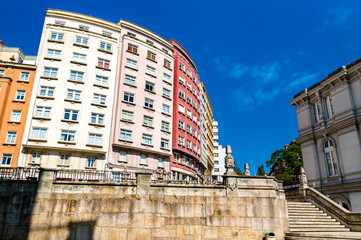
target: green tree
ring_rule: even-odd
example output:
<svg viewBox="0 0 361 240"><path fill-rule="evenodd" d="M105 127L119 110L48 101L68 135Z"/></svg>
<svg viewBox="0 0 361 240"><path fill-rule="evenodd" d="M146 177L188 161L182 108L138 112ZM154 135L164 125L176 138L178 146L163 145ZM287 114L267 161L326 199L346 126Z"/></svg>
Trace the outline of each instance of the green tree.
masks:
<svg viewBox="0 0 361 240"><path fill-rule="evenodd" d="M262 165L258 167L257 174L257 176L265 176L265 171L263 163Z"/></svg>
<svg viewBox="0 0 361 240"><path fill-rule="evenodd" d="M235 167L234 170L236 174L242 176L243 174L239 167L237 163L235 163Z"/></svg>
<svg viewBox="0 0 361 240"><path fill-rule="evenodd" d="M301 167L303 167L302 153L300 144L293 140L289 145L289 146L284 149L280 149L272 153L270 160L266 162L266 167L272 167L272 171L274 176L279 180L283 180L285 185L289 185L294 184L298 182L298 177Z"/></svg>

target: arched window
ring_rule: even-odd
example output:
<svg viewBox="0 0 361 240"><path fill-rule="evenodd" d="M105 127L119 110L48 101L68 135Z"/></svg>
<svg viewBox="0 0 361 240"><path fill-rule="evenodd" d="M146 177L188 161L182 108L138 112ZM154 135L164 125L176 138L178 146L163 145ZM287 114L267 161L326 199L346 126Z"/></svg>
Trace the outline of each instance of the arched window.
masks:
<svg viewBox="0 0 361 240"><path fill-rule="evenodd" d="M335 151L334 144L331 140L327 140L324 144L325 159L327 164L328 176L333 176L338 175L338 169L336 155Z"/></svg>

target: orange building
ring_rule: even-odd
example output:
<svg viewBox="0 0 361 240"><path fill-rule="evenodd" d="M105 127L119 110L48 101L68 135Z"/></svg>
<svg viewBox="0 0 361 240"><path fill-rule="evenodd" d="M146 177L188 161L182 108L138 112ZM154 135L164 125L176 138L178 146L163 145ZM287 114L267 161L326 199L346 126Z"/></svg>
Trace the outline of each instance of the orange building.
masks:
<svg viewBox="0 0 361 240"><path fill-rule="evenodd" d="M1 167L16 167L20 150L23 133L31 94L32 92L36 68L36 57L32 56L25 56L21 49L4 46L0 40L0 157L1 155L0 164Z"/></svg>

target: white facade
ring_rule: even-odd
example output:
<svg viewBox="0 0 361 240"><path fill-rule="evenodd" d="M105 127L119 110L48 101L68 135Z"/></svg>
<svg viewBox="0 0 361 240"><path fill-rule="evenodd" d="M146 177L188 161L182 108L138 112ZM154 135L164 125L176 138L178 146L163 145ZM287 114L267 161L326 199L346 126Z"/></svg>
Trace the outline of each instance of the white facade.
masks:
<svg viewBox="0 0 361 240"><path fill-rule="evenodd" d="M214 147L213 151L214 161L214 167L212 172L212 176L213 180L218 180L216 181L222 182L223 180L223 176L225 172L226 171L225 166L226 148L219 144L218 125L218 121L213 121L213 143Z"/></svg>
<svg viewBox="0 0 361 240"><path fill-rule="evenodd" d="M346 66L341 67L332 73L326 78L307 89L295 95L294 99L290 103L296 107L299 129L299 136L297 140L301 145L305 171L308 178L309 185L317 188L337 202L350 210L357 212L361 212L361 137L361 81L360 76L361 64L360 58L354 62Z"/></svg>
<svg viewBox="0 0 361 240"><path fill-rule="evenodd" d="M172 142L173 88L173 64L174 60L172 55L173 47L169 42L148 30L128 21L121 20L122 34L120 44L119 64L118 69L117 83L115 92L117 101L114 106L113 125L111 135L111 145L109 149L109 163L108 167L114 169L121 169L126 168L131 171L136 171L140 169L149 169L153 170L161 168L168 172L170 168L169 156L171 156Z"/></svg>
<svg viewBox="0 0 361 240"><path fill-rule="evenodd" d="M109 145L110 132L118 51L118 45L121 27L117 24L89 16L58 10L47 10L37 58L37 71L23 138L23 146L19 161L19 166L38 165L49 168L61 168L82 169L86 168L103 169Z"/></svg>

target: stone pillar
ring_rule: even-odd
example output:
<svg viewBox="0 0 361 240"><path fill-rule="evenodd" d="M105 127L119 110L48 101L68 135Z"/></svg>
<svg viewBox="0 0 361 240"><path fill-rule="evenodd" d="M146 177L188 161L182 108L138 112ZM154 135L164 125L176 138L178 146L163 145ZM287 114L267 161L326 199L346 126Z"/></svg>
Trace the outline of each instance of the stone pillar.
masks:
<svg viewBox="0 0 361 240"><path fill-rule="evenodd" d="M54 179L55 175L55 170L53 169L40 168L38 187L37 192L51 192Z"/></svg>
<svg viewBox="0 0 361 240"><path fill-rule="evenodd" d="M234 170L235 165L233 156L231 154L232 152L231 147L229 144L226 148L226 152L225 163L226 171L223 178L225 186L228 188L230 188L232 190L237 188L237 175Z"/></svg>
<svg viewBox="0 0 361 240"><path fill-rule="evenodd" d="M151 181L151 177L152 173L150 172L137 172L136 175L137 186L136 191L137 194L146 195L149 193L150 185Z"/></svg>
<svg viewBox="0 0 361 240"><path fill-rule="evenodd" d="M244 167L245 169L244 175L246 176L250 176L250 173L248 163L245 163Z"/></svg>

